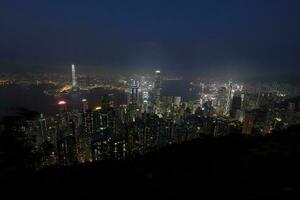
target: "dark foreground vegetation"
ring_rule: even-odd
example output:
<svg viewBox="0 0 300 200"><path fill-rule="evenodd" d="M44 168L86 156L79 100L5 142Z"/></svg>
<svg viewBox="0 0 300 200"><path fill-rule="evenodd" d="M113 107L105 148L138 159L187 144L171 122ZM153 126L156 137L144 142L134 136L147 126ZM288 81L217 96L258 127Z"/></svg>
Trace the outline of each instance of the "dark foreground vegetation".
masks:
<svg viewBox="0 0 300 200"><path fill-rule="evenodd" d="M207 138L188 142L178 145L173 145L152 153L129 160L119 161L105 161L67 167L52 167L38 171L21 168L13 168L1 172L1 195L20 196L29 196L41 198L48 197L99 197L99 199L118 197L125 199L156 199L173 198L218 199L260 199L264 198L300 199L300 126L294 126L284 131L263 137L256 136L248 137L238 135L215 138Z"/></svg>

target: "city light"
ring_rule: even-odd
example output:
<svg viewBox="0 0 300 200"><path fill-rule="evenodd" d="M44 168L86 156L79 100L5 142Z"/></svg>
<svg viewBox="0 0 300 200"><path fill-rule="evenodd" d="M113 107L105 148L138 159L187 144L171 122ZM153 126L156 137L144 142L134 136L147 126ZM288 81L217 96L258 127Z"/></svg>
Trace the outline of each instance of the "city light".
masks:
<svg viewBox="0 0 300 200"><path fill-rule="evenodd" d="M98 111L102 109L102 107L100 106L98 106L94 108L96 109L94 110Z"/></svg>
<svg viewBox="0 0 300 200"><path fill-rule="evenodd" d="M64 87L60 89L61 94L62 93L68 91L69 91L73 88L72 87L71 85L65 85Z"/></svg>
<svg viewBox="0 0 300 200"><path fill-rule="evenodd" d="M58 102L58 105L66 105L66 101L62 100Z"/></svg>
<svg viewBox="0 0 300 200"><path fill-rule="evenodd" d="M14 194L26 199L39 198L98 199L218 199L300 199L300 28L298 24L300 17L300 0L204 1L36 1L2 1L0 5L0 164L1 196L14 200Z"/></svg>

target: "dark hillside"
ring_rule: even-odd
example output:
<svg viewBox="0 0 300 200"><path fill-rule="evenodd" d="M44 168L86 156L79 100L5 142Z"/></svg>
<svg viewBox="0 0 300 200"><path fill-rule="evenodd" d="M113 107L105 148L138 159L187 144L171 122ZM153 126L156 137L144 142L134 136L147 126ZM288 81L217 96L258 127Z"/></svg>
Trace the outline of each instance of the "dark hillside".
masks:
<svg viewBox="0 0 300 200"><path fill-rule="evenodd" d="M124 161L109 161L69 167L52 167L39 172L25 171L12 172L13 175L3 174L1 179L3 184L2 189L10 194L25 195L37 197L57 197L61 196L72 197L86 197L91 196L100 197L114 197L146 199L159 199L177 197L193 197L195 194L197 198L225 198L250 199L273 198L291 199L294 194L300 197L300 127L292 127L285 131L264 137L231 136L216 138L208 138L193 141L178 145L173 145L147 155Z"/></svg>

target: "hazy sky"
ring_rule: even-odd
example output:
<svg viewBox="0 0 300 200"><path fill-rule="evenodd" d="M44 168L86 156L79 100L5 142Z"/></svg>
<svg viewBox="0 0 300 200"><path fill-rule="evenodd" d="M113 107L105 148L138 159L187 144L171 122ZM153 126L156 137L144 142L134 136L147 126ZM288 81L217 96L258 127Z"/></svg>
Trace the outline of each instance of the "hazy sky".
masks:
<svg viewBox="0 0 300 200"><path fill-rule="evenodd" d="M126 71L130 72L134 70L140 71L158 68L167 72L209 73L241 73L248 74L265 71L272 73L286 73L299 72L300 54L300 0L197 0L193 1L185 0L133 0L84 0L80 1L72 0L0 0L0 71L13 70L60 69L67 68L72 63L78 64L82 70L97 70L109 69Z"/></svg>

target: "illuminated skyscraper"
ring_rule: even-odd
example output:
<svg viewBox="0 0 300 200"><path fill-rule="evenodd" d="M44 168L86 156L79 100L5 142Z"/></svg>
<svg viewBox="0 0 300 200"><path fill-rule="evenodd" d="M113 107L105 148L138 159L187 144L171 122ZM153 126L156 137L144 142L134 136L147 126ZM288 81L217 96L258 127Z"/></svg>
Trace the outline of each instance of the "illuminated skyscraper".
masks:
<svg viewBox="0 0 300 200"><path fill-rule="evenodd" d="M82 110L84 113L87 112L88 108L89 110L88 103L87 99L82 99Z"/></svg>
<svg viewBox="0 0 300 200"><path fill-rule="evenodd" d="M62 100L58 102L58 107L59 113L57 115L57 123L58 127L57 130L65 130L60 132L62 133L59 133L59 137L61 138L65 135L67 131L64 131L67 129L68 123L70 119L69 113L68 111L67 102L63 100Z"/></svg>
<svg viewBox="0 0 300 200"><path fill-rule="evenodd" d="M227 98L227 91L226 87L221 87L220 89L219 87L218 94L218 99L217 106L218 104L217 111L220 116L221 115L226 115Z"/></svg>
<svg viewBox="0 0 300 200"><path fill-rule="evenodd" d="M148 108L149 104L148 105L149 97L149 93L147 92L143 92L143 112L147 112L146 113L148 112Z"/></svg>
<svg viewBox="0 0 300 200"><path fill-rule="evenodd" d="M72 89L75 90L77 89L77 86L76 73L75 65L73 63L72 65Z"/></svg>
<svg viewBox="0 0 300 200"><path fill-rule="evenodd" d="M138 83L137 81L132 79L131 82L131 102L132 106L136 109L136 108L138 105Z"/></svg>
<svg viewBox="0 0 300 200"><path fill-rule="evenodd" d="M161 82L161 73L158 69L155 73L155 77L154 92L154 110L156 114L160 112L160 104Z"/></svg>
<svg viewBox="0 0 300 200"><path fill-rule="evenodd" d="M67 105L66 101L62 100L57 103L59 108L59 111L63 112L61 111L66 111L67 109Z"/></svg>
<svg viewBox="0 0 300 200"><path fill-rule="evenodd" d="M41 135L38 139L39 139L40 144L47 140L48 138L47 139L48 135L47 132L48 132L47 128L47 124L46 120L43 115L44 114L41 114L39 120L40 129Z"/></svg>
<svg viewBox="0 0 300 200"><path fill-rule="evenodd" d="M225 114L228 115L230 111L231 100L232 94L232 82L230 81L229 80L228 89L227 104L226 105Z"/></svg>

